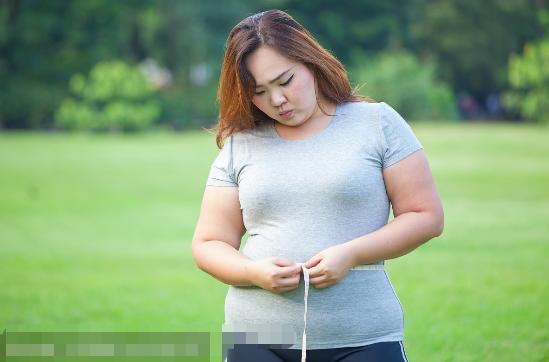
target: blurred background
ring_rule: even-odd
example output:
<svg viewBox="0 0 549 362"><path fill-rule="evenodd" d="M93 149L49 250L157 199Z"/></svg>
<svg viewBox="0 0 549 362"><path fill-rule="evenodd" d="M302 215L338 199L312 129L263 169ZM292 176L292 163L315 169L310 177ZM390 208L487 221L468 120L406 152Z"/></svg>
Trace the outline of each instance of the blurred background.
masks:
<svg viewBox="0 0 549 362"><path fill-rule="evenodd" d="M359 93L390 104L405 117L423 144L444 205L446 219L444 234L405 256L387 262L387 270L405 312L405 347L410 361L549 361L548 263L549 217L549 11L546 0L402 0L306 1L282 0L143 0L121 1L91 0L0 0L0 330L15 331L173 332L202 331L211 332L211 356L191 361L220 361L224 298L228 287L197 268L192 258L190 246L210 165L217 154L214 137L202 128L215 125L217 114L216 90L225 43L230 29L246 16L275 7L286 11L312 32L319 42L342 61Z"/></svg>
<svg viewBox="0 0 549 362"><path fill-rule="evenodd" d="M229 31L243 17L270 8L285 9L315 35L322 45L334 53L346 65L353 83L366 95L389 102L409 120L506 120L544 122L548 120L549 15L545 0L496 0L390 1L369 0L357 1L229 0L222 3L213 0L193 1L158 0L113 1L61 1L3 0L0 4L0 127L6 129L76 129L136 131L153 127L164 127L178 130L212 125L216 118L215 93L226 39Z"/></svg>

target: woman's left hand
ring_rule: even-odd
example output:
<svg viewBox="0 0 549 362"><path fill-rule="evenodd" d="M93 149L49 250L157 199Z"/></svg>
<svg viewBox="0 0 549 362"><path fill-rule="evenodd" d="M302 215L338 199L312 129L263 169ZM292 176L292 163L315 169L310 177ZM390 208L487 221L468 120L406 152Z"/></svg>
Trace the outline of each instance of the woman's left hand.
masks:
<svg viewBox="0 0 549 362"><path fill-rule="evenodd" d="M335 284L342 280L343 278L354 265L353 257L349 250L345 244L339 244L323 250L311 258L305 263L305 267L309 269L309 282L317 288L325 288Z"/></svg>

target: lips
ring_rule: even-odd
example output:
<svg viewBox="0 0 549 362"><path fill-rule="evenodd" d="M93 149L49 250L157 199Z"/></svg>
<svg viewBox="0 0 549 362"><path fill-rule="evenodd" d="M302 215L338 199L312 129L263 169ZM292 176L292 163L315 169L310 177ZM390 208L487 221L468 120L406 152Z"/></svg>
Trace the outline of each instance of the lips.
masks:
<svg viewBox="0 0 549 362"><path fill-rule="evenodd" d="M284 116L290 114L290 112L294 111L293 110L289 110L284 112L279 113L280 116Z"/></svg>

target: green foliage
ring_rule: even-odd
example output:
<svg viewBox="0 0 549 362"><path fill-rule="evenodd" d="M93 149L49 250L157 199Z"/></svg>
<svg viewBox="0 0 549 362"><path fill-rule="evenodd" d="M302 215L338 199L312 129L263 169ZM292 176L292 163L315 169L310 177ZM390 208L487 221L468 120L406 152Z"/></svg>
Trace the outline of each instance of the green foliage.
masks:
<svg viewBox="0 0 549 362"><path fill-rule="evenodd" d="M91 71L88 78L80 74L76 74L70 79L69 88L74 97L64 99L56 113L56 122L59 127L67 129L103 131L135 131L142 130L150 126L158 117L160 113L160 107L155 97L154 91L146 81L139 68L130 66L121 61L99 62Z"/></svg>
<svg viewBox="0 0 549 362"><path fill-rule="evenodd" d="M130 63L138 63L148 58L153 59L171 72L175 84L173 92L184 91L190 95L197 91L189 76L192 67L199 63L219 64L228 32L242 17L251 12L251 4L242 0L227 0L222 7L217 0L186 1L172 0L135 0L129 1L89 0L55 0L38 2L34 1L4 0L0 6L0 108L0 128L48 128L52 126L55 113L63 99L68 96L67 83L74 74L86 72L99 62L109 59L121 59ZM191 114L185 108L177 114L178 122L187 125L189 119L209 118L211 114ZM203 103L195 112L212 108L210 104ZM182 99L183 93L169 95L173 100ZM215 91L206 94L215 103ZM210 101L205 99L197 99L198 103ZM191 103L190 108L194 113L195 105ZM174 119L162 119L171 123Z"/></svg>
<svg viewBox="0 0 549 362"><path fill-rule="evenodd" d="M228 32L241 19L256 12L274 8L286 10L313 33L321 43L347 65L351 64L352 54L357 51L371 55L387 49L404 48L421 57L430 56L437 64L438 75L456 91L465 91L480 100L489 94L502 92L506 86L507 62L510 53L520 51L525 43L539 37L547 29L535 16L546 6L542 1L520 0L443 0L435 2L423 0L401 1L371 0L351 1L342 6L339 2L286 0L226 0L221 7L218 0L135 0L131 1L87 0L59 0L36 1L4 0L0 8L0 128L50 128L53 124L54 114L61 101L68 96L66 84L73 74L87 72L95 64L106 59L121 59L134 64L149 58L168 69L173 78L171 89L162 89L163 112L159 122L182 128L206 125L215 119L215 84ZM211 71L206 79L198 85L190 75L195 67L204 63Z"/></svg>
<svg viewBox="0 0 549 362"><path fill-rule="evenodd" d="M351 54L353 50L358 49L372 54L393 46L409 47L413 45L409 30L411 15L417 5L412 1L397 1L375 0L347 1L343 7L340 2L334 1L270 0L263 0L264 3L273 5L267 8L274 7L287 10L293 17L311 31L321 44L335 54L345 64L351 61Z"/></svg>
<svg viewBox="0 0 549 362"><path fill-rule="evenodd" d="M211 127L217 118L218 110L216 99L216 95L217 83L211 82L203 86L185 87L187 88L178 87L161 92L162 111L160 123L165 124L174 129L196 129L204 126Z"/></svg>
<svg viewBox="0 0 549 362"><path fill-rule="evenodd" d="M544 27L535 16L545 6L540 2L525 0L449 0L437 1L415 0L414 19L409 30L415 42L414 47L416 54L429 55L438 63L441 79L452 85L455 91L464 91L474 96L479 100L494 92L499 92L506 87L506 71L509 54L520 50L525 42L534 38L544 31Z"/></svg>
<svg viewBox="0 0 549 362"><path fill-rule="evenodd" d="M504 97L504 101L507 106L518 111L524 118L542 123L549 124L549 37L548 37L537 42L527 43L521 55L511 55L509 62L509 82L512 88Z"/></svg>
<svg viewBox="0 0 549 362"><path fill-rule="evenodd" d="M67 95L67 82L74 73L88 71L96 63L105 59L123 57L130 53L128 44L130 36L132 11L120 2L110 2L106 0L86 1L65 1L55 0L44 2L5 0L0 7L0 81L3 85L0 90L0 120L2 126L10 128L43 128L52 126L54 113L60 103ZM131 7L138 8L144 1L136 1Z"/></svg>
<svg viewBox="0 0 549 362"><path fill-rule="evenodd" d="M377 101L385 101L399 111L405 118L413 120L423 119L430 120L442 120L455 119L457 115L454 97L450 87L435 79L435 68L433 62L420 62L410 53L403 51L383 52L371 60L358 56L354 66L349 73L354 83L364 86L360 89L362 94L366 95Z"/></svg>

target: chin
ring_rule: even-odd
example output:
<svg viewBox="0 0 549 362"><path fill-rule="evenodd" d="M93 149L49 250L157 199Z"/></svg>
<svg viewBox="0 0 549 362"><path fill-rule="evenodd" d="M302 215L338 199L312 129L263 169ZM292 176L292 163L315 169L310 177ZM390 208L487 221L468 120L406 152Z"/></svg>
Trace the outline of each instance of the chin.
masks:
<svg viewBox="0 0 549 362"><path fill-rule="evenodd" d="M301 126L304 122L297 120L292 119L290 120L283 120L277 121L280 123L286 126L293 127Z"/></svg>

